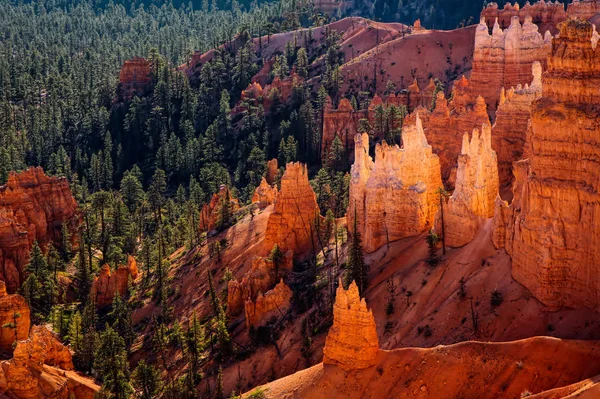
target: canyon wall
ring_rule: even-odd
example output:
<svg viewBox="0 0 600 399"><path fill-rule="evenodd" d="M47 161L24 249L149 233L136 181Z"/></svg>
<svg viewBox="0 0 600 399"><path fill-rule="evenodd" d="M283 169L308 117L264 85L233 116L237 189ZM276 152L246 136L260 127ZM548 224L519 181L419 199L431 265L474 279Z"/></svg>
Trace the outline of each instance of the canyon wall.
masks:
<svg viewBox="0 0 600 399"><path fill-rule="evenodd" d="M458 169L455 189L447 204L445 215L445 236L446 244L452 247L460 247L472 241L484 221L494 216L495 201L499 192L499 186L496 151L492 150L491 129L490 125L484 124L480 133L478 129L474 129L470 141L468 133L464 134L461 154L458 159Z"/></svg>
<svg viewBox="0 0 600 399"><path fill-rule="evenodd" d="M151 83L151 62L143 58L137 57L125 61L125 62L121 69L119 77L121 94L125 100L130 99L136 95L141 96L145 94L149 90Z"/></svg>
<svg viewBox="0 0 600 399"><path fill-rule="evenodd" d="M80 218L77 212L77 204L72 194L66 179L46 176L40 167L29 169L19 173L11 172L7 182L4 186L0 186L0 280L5 281L8 292L13 294L20 287L23 277L23 270L29 260L29 252L33 242L37 240L44 251L51 242L56 248L62 248L62 227L65 223L71 236L72 244L76 244L77 234Z"/></svg>
<svg viewBox="0 0 600 399"><path fill-rule="evenodd" d="M575 0L567 6L567 15L572 18L578 18L586 20L590 19L600 13L600 3L596 0Z"/></svg>
<svg viewBox="0 0 600 399"><path fill-rule="evenodd" d="M505 189L509 188L513 180L512 163L523 157L527 130L531 116L531 105L533 101L541 96L542 88L541 78L542 72L541 64L536 61L532 66L533 80L530 85L512 87L507 90L501 89L500 100L494 125L492 129L492 148L496 151L498 158L498 170L501 187Z"/></svg>
<svg viewBox="0 0 600 399"><path fill-rule="evenodd" d="M509 87L530 82L531 78L531 66L536 60L544 65L550 50L551 34L547 30L543 37L538 31L538 27L532 23L532 19L529 15L524 18L524 23L520 25L518 16L513 16L509 27L504 30L495 22L490 36L485 18L482 19L476 31L473 61L473 67L470 80L473 95L482 95L488 106L489 111L495 111L499 101L501 87Z"/></svg>
<svg viewBox="0 0 600 399"><path fill-rule="evenodd" d="M100 308L111 306L116 295L123 296L127 294L130 284L134 281L138 274L137 262L132 256L128 256L127 265L119 265L116 270L111 271L108 264L103 265L98 275L94 279L91 290L91 294L95 299L97 307Z"/></svg>
<svg viewBox="0 0 600 399"><path fill-rule="evenodd" d="M299 163L288 163L284 174L281 180L281 187L273 211L268 220L263 245L264 253L270 252L276 243L283 252L291 250L300 258L307 256L313 249L314 240L316 236L315 225L316 218L320 218L320 213L315 194L309 183L306 165Z"/></svg>
<svg viewBox="0 0 600 399"><path fill-rule="evenodd" d="M328 333L323 351L323 363L335 365L345 370L363 369L374 365L379 348L378 339L375 322L372 311L367 309L366 300L360 298L358 288L355 282L351 283L346 291L340 281L336 293L336 297L333 312L334 322Z"/></svg>
<svg viewBox="0 0 600 399"><path fill-rule="evenodd" d="M553 39L547 70L542 79L542 97L532 103L531 124L526 141L528 160L515 163L514 199L510 207L506 202L498 201L494 218L495 226L493 237L496 246L505 247L512 260L512 276L531 291L535 297L551 308L578 307L600 308L600 280L596 278L596 265L600 264L600 167L597 161L600 157L600 112L597 105L600 100L600 51L597 47L599 36L593 24L580 20L569 20L559 24L561 34Z"/></svg>
<svg viewBox="0 0 600 399"><path fill-rule="evenodd" d="M349 229L353 228L355 214L358 219L357 224L363 239L363 247L366 252L372 252L388 242L419 234L432 225L439 206L436 190L442 186L439 158L432 152L432 148L427 142L420 119L417 115L415 124L404 127L402 133L403 147L391 146L384 142L376 146L374 163L368 155L368 135L356 136L355 161L351 169L349 208L347 215Z"/></svg>
<svg viewBox="0 0 600 399"><path fill-rule="evenodd" d="M45 326L34 326L28 338L18 341L12 359L0 363L0 395L7 397L21 399L70 398L79 399L92 399L101 388L90 379L81 376L73 371L72 356L68 348L62 345Z"/></svg>
<svg viewBox="0 0 600 399"><path fill-rule="evenodd" d="M0 280L0 327L0 351L6 352L10 353L13 349L13 344L17 341L24 340L29 336L30 320L30 310L24 298L20 295L16 294L10 295L7 293L5 283Z"/></svg>

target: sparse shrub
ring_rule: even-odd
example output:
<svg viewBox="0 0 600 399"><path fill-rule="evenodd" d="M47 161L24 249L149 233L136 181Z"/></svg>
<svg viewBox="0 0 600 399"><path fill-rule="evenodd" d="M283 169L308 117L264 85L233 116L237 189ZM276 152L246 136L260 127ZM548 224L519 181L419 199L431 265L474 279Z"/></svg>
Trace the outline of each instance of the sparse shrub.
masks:
<svg viewBox="0 0 600 399"><path fill-rule="evenodd" d="M501 305L503 301L503 295L501 292L496 289L492 292L492 293L490 301L492 307L497 307Z"/></svg>
<svg viewBox="0 0 600 399"><path fill-rule="evenodd" d="M466 288L464 278L463 276L459 281L459 284L458 297L462 300L466 298Z"/></svg>
<svg viewBox="0 0 600 399"><path fill-rule="evenodd" d="M429 325L425 325L423 332L424 337L427 338L431 337L432 335L432 331Z"/></svg>
<svg viewBox="0 0 600 399"><path fill-rule="evenodd" d="M247 397L250 399L266 399L266 395L265 390L261 388L257 388Z"/></svg>
<svg viewBox="0 0 600 399"><path fill-rule="evenodd" d="M530 391L526 390L527 391L522 392L520 396L522 398L524 398L532 396L532 393Z"/></svg>

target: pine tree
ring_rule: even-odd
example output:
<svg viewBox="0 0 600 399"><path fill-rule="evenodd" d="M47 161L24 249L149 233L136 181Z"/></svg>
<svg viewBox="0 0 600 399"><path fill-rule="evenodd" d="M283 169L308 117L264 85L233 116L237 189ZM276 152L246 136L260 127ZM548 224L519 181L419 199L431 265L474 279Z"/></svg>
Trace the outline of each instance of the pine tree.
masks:
<svg viewBox="0 0 600 399"><path fill-rule="evenodd" d="M369 267L365 262L362 246L362 240L360 232L358 230L358 221L356 209L355 210L353 228L350 244L348 251L348 256L346 278L346 283L347 285L354 281L355 281L359 289L361 296L363 295L368 283L368 275Z"/></svg>
<svg viewBox="0 0 600 399"><path fill-rule="evenodd" d="M140 392L139 397L141 399L153 399L159 396L159 393L162 387L162 383L160 373L158 369L151 365L146 363L143 358L138 364L132 375L132 382L137 391Z"/></svg>
<svg viewBox="0 0 600 399"><path fill-rule="evenodd" d="M105 331L100 335L99 344L95 353L94 368L102 378L102 391L106 393L109 397L116 399L128 399L133 391L128 378L129 374L125 341L113 328L107 325Z"/></svg>

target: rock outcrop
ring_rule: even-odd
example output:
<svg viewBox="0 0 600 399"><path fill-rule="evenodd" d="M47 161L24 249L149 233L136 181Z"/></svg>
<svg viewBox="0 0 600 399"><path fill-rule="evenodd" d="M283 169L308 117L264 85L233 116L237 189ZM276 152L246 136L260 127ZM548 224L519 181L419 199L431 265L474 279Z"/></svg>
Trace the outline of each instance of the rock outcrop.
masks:
<svg viewBox="0 0 600 399"><path fill-rule="evenodd" d="M355 214L358 219L357 224L363 239L363 247L366 252L372 252L388 242L419 234L432 225L439 206L436 190L442 186L439 158L432 152L432 148L427 142L420 119L417 114L415 125L404 126L402 133L403 148L388 145L384 142L376 146L374 163L368 155L368 135L357 135L355 139L355 162L351 169L349 208L347 215L349 229L353 228Z"/></svg>
<svg viewBox="0 0 600 399"><path fill-rule="evenodd" d="M69 350L61 344L45 326L34 326L28 339L18 341L12 359L0 363L0 394L21 399L66 398L85 399L92 398L100 387L89 380L79 376L73 372L72 356Z"/></svg>
<svg viewBox="0 0 600 399"><path fill-rule="evenodd" d="M255 257L252 261L252 267L239 283L236 279L228 281L228 313L231 315L237 315L244 309L244 305L247 300L255 301L260 293L265 293L273 288L281 276L292 270L293 264L293 251L288 251L276 265L271 257Z"/></svg>
<svg viewBox="0 0 600 399"><path fill-rule="evenodd" d="M498 158L498 169L500 186L504 188L510 187L513 180L512 163L522 158L524 153L526 134L531 116L531 105L533 101L541 96L542 88L541 77L542 71L541 64L537 61L532 64L533 81L529 85L513 87L507 90L501 89L499 106L496 112L496 117L492 132L492 148L496 151Z"/></svg>
<svg viewBox="0 0 600 399"><path fill-rule="evenodd" d="M550 50L551 34L547 31L544 37L538 31L538 27L532 23L532 16L525 16L522 26L519 22L519 16L513 16L509 27L504 30L495 21L491 36L484 17L476 30L473 60L473 67L470 80L473 95L483 95L489 111L495 111L499 100L500 91L502 87L509 87L530 82L532 62L539 61L544 65Z"/></svg>
<svg viewBox="0 0 600 399"><path fill-rule="evenodd" d="M252 197L252 203L257 203L259 207L263 208L275 203L278 193L277 186L271 186L264 177L263 177L259 186L255 190Z"/></svg>
<svg viewBox="0 0 600 399"><path fill-rule="evenodd" d="M309 183L306 165L299 163L288 163L284 174L281 180L281 189L278 195L273 212L269 217L266 229L264 243L264 253L268 253L276 244L284 252L292 250L297 257L304 258L313 248L314 240L316 236L315 225L315 220L321 217L315 194Z"/></svg>
<svg viewBox="0 0 600 399"><path fill-rule="evenodd" d="M280 282L272 289L263 294L261 291L254 301L248 297L244 305L246 325L249 329L251 326L258 327L264 324L274 317L280 317L284 315L290 307L290 303L292 296L292 291L281 279Z"/></svg>
<svg viewBox="0 0 600 399"><path fill-rule="evenodd" d="M0 186L0 280L5 281L8 292L13 294L20 286L23 279L23 270L29 260L29 253L32 243L37 240L44 251L51 242L56 248L62 248L62 228L64 223L71 236L71 243L75 246L80 218L77 212L77 204L72 194L66 179L46 176L40 167L29 169L19 173L11 172L7 182L4 186Z"/></svg>
<svg viewBox="0 0 600 399"><path fill-rule="evenodd" d="M30 310L24 298L20 295L16 294L10 295L7 293L5 283L0 280L0 351L7 352L11 352L13 348L13 344L17 341L24 340L29 336L30 320Z"/></svg>
<svg viewBox="0 0 600 399"><path fill-rule="evenodd" d="M120 83L120 90L123 98L127 100L137 95L141 96L149 90L152 79L151 78L151 61L145 59L140 57L136 57L132 59L128 60L127 59L121 69L119 77Z"/></svg>
<svg viewBox="0 0 600 399"><path fill-rule="evenodd" d="M267 168L266 175L265 177L268 184L271 185L275 184L276 179L279 172L278 162L276 158L273 158L267 162Z"/></svg>
<svg viewBox="0 0 600 399"><path fill-rule="evenodd" d="M355 282L351 283L346 291L340 281L333 310L334 322L328 333L323 351L323 364L333 364L345 370L363 369L374 365L379 348L375 322L372 311L367 309L366 301L360 298L358 288Z"/></svg>
<svg viewBox="0 0 600 399"><path fill-rule="evenodd" d="M600 83L600 50L596 47L599 37L591 23L579 20L569 20L559 24L561 34L553 39L551 55L548 60L548 68L543 77L542 97L532 103L531 128L528 132L526 144L529 159L515 164L514 198L510 208L506 202L498 201L495 216L494 244L500 247L504 246L511 257L513 277L531 291L535 297L551 308L572 307L600 308L600 281L595 277L596 267L600 262L600 167L597 161L600 157L600 112L597 107L600 97L597 87Z"/></svg>
<svg viewBox="0 0 600 399"><path fill-rule="evenodd" d="M134 281L138 274L137 262L132 256L128 256L127 265L119 265L116 270L111 272L110 266L107 264L103 265L98 276L94 278L91 290L91 294L95 299L97 307L100 308L111 306L116 295L123 296L127 294L130 284Z"/></svg>
<svg viewBox="0 0 600 399"><path fill-rule="evenodd" d="M438 92L434 112L424 108L419 108L406 119L405 125L415 125L417 114L421 120L428 142L431 146L434 153L438 155L441 168L442 178L449 187L453 186L455 170L458 157L461 151L462 142L464 133L480 127L484 124L490 124L485 101L481 96L475 97L470 97L470 93L466 93L469 89L469 82L463 78L453 88L453 98L450 103L446 100L443 92Z"/></svg>
<svg viewBox="0 0 600 399"><path fill-rule="evenodd" d="M215 193L208 204L203 205L200 215L200 229L209 232L219 227L225 227L231 221L222 219L231 217L234 213L240 209L238 200L232 196L229 188L225 185L221 185L218 193ZM228 208L224 209L225 205Z"/></svg>
<svg viewBox="0 0 600 399"><path fill-rule="evenodd" d="M233 112L238 113L245 109L244 102L249 102L255 105L262 104L264 111L269 112L273 104L277 101L284 103L288 101L291 97L293 92L293 88L302 84L304 79L293 71L291 75L283 79L277 77L263 88L259 82L252 82L241 94L241 102L234 108Z"/></svg>
<svg viewBox="0 0 600 399"><path fill-rule="evenodd" d="M499 27L504 29L509 27L514 17L518 17L520 22L524 24L526 17L531 17L533 22L543 29L555 28L557 24L567 19L567 14L563 3L540 0L531 5L528 1L525 6L521 7L518 3L512 4L506 3L501 10L497 3L488 3L481 13L482 18L484 18L489 28L493 27L496 21L498 21Z"/></svg>
<svg viewBox="0 0 600 399"><path fill-rule="evenodd" d="M596 0L575 0L567 6L567 16L571 18L577 18L586 20L590 19L600 13L600 3Z"/></svg>
<svg viewBox="0 0 600 399"><path fill-rule="evenodd" d="M458 159L457 179L455 189L447 204L445 215L445 234L446 244L452 247L459 247L471 242L484 221L494 216L495 200L499 192L499 184L496 153L492 150L491 141L491 127L483 124L480 135L479 129L474 129L470 140L467 132L463 137L463 143L461 153Z"/></svg>

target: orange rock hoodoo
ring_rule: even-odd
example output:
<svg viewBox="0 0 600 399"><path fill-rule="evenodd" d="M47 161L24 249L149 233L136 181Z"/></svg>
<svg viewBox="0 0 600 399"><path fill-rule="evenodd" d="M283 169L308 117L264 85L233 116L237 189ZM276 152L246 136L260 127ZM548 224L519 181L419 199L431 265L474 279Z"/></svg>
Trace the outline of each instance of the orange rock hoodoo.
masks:
<svg viewBox="0 0 600 399"><path fill-rule="evenodd" d="M348 226L352 229L356 213L357 225L362 235L366 252L372 252L386 243L423 232L428 225L432 225L439 206L436 190L442 186L439 158L433 152L427 141L418 115L415 125L405 126L402 133L403 148L388 145L384 142L376 146L375 163L368 155L368 138L366 134L355 136L355 161L351 169L351 177L348 216Z"/></svg>
<svg viewBox="0 0 600 399"><path fill-rule="evenodd" d="M375 322L372 311L367 309L366 301L360 298L358 288L355 282L351 283L346 291L340 281L333 310L334 322L328 333L323 351L323 363L336 365L346 370L363 369L374 365L379 348Z"/></svg>
<svg viewBox="0 0 600 399"><path fill-rule="evenodd" d="M28 339L18 341L12 359L0 363L0 395L5 395L11 398L26 399L61 398L91 399L100 388L90 380L80 376L73 371L72 357L70 351L59 342L45 326L34 326Z"/></svg>
<svg viewBox="0 0 600 399"><path fill-rule="evenodd" d="M120 86L122 93L124 99L130 99L136 95L143 95L149 88L151 81L151 62L143 58L136 57L130 60L126 60L120 72Z"/></svg>
<svg viewBox="0 0 600 399"><path fill-rule="evenodd" d="M278 162L276 158L273 158L267 162L267 168L266 175L265 177L268 184L271 185L275 184L275 181L279 172Z"/></svg>
<svg viewBox="0 0 600 399"><path fill-rule="evenodd" d="M501 88L515 86L530 82L531 76L531 66L534 61L541 61L543 66L550 50L551 34L547 31L544 37L538 31L538 27L532 23L531 15L526 17L522 26L519 22L519 17L514 16L508 29L502 30L499 25L495 22L491 36L488 32L488 27L483 17L476 31L472 71L470 81L473 95L483 95L489 110L494 111L497 105Z"/></svg>
<svg viewBox="0 0 600 399"><path fill-rule="evenodd" d="M0 187L0 280L5 281L8 292L13 293L20 287L22 280L22 272L28 261L30 249L33 241L37 240L42 249L46 249L49 243L60 249L62 241L61 236L62 225L66 224L74 245L76 241L76 233L80 219L77 213L77 204L72 194L66 179L46 176L41 168L31 168L20 173L11 172L6 185Z"/></svg>
<svg viewBox="0 0 600 399"><path fill-rule="evenodd" d="M442 91L437 93L436 106L433 112L423 108L419 108L407 118L405 124L414 124L417 115L420 117L428 142L432 147L434 152L439 156L442 176L443 180L452 186L455 179L454 175L458 157L461 151L462 141L464 133L490 123L485 102L482 97L471 97L469 92L469 82L463 77L453 88L452 100L449 105Z"/></svg>
<svg viewBox="0 0 600 399"><path fill-rule="evenodd" d="M29 335L30 321L30 311L25 300L21 295L15 294L11 295L7 294L5 283L0 280L0 327L0 351L8 352L12 351L13 345L15 341L26 339Z"/></svg>
<svg viewBox="0 0 600 399"><path fill-rule="evenodd" d="M269 253L276 243L283 252L291 250L301 258L307 255L313 248L313 240L316 235L315 228L315 220L320 217L320 213L315 194L309 183L306 165L299 163L288 163L284 174L281 180L281 189L278 195L273 212L269 217L266 229L264 243L264 253Z"/></svg>
<svg viewBox="0 0 600 399"><path fill-rule="evenodd" d="M600 156L600 113L597 107L600 97L597 89L600 83L600 51L597 47L598 36L592 24L579 20L569 20L560 24L560 35L553 39L551 55L548 60L548 70L543 76L543 96L532 104L531 125L526 144L529 159L515 163L514 199L510 207L504 202L499 201L496 208L493 239L496 247L505 247L512 260L512 273L514 278L525 286L542 302L551 307L581 307L600 308L600 281L596 276L596 265L600 264L600 167L597 160Z"/></svg>
<svg viewBox="0 0 600 399"><path fill-rule="evenodd" d="M533 4L527 3L524 7L520 7L518 3L513 4L506 3L502 9L499 8L497 3L489 3L483 10L481 15L491 29L497 19L500 28L504 29L510 26L514 17L518 17L521 23L525 22L526 17L531 17L534 23L543 28L548 29L555 26L560 22L564 21L567 17L565 10L564 4L557 2L547 2L540 0Z"/></svg>
<svg viewBox="0 0 600 399"><path fill-rule="evenodd" d="M252 198L252 203L257 203L261 207L265 207L274 203L278 195L278 191L276 186L271 186L263 176L260 185L256 188Z"/></svg>
<svg viewBox="0 0 600 399"><path fill-rule="evenodd" d="M454 247L462 246L472 241L483 222L494 216L494 204L499 191L499 185L496 153L491 148L491 126L483 125L480 136L478 128L474 130L470 141L467 132L463 137L462 150L458 160L456 187L452 195L449 199L445 214L445 232L447 245Z"/></svg>
<svg viewBox="0 0 600 399"><path fill-rule="evenodd" d="M273 317L279 317L285 314L289 307L292 296L292 290L282 280L272 289L263 294L261 291L254 301L248 297L244 305L246 325L249 329L252 326L257 327L266 322Z"/></svg>
<svg viewBox="0 0 600 399"><path fill-rule="evenodd" d="M228 281L228 313L231 315L237 315L242 311L246 300L255 301L260 293L266 293L273 288L281 276L292 270L293 264L293 251L288 251L284 256L281 264L277 265L278 270L276 272L276 266L270 257L255 257L252 261L252 267L239 283L236 279Z"/></svg>
<svg viewBox="0 0 600 399"><path fill-rule="evenodd" d="M111 272L110 267L107 263L102 267L98 276L96 276L92 285L91 293L94 297L98 308L106 307L111 305L116 295L124 296L128 291L130 283L137 277L138 273L137 263L132 256L128 256L127 265L119 265L115 271Z"/></svg>
<svg viewBox="0 0 600 399"><path fill-rule="evenodd" d="M532 65L533 79L531 85L513 87L507 90L501 89L499 106L496 112L496 119L492 131L492 146L498 155L498 173L501 187L509 187L513 180L512 163L522 158L524 153L526 134L531 116L531 105L533 101L541 96L542 87L541 80L542 69L540 62L536 62Z"/></svg>
<svg viewBox="0 0 600 399"><path fill-rule="evenodd" d="M233 198L229 189L226 185L221 185L218 193L213 194L210 203L203 205L200 216L200 229L203 230L210 231L216 228L221 223L225 223L221 220L224 213L222 207L229 203L229 208L226 213L230 215L239 210L240 207L237 199Z"/></svg>

